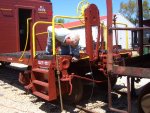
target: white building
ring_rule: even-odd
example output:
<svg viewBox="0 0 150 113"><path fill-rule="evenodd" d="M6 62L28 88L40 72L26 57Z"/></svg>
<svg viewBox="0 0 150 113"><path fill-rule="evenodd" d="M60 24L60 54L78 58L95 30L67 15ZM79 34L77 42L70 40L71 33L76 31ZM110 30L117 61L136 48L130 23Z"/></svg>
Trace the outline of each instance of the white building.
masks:
<svg viewBox="0 0 150 113"><path fill-rule="evenodd" d="M75 31L79 33L81 37L81 39L79 45L83 46L84 48L85 46L85 31L84 24L80 21L74 21L76 22L71 22L64 24L65 27L70 28L70 29ZM117 30L118 41L118 45L121 45L123 49L130 49L131 47L132 42L130 41L132 40L131 37L131 31L127 31L123 30L124 31L119 30L118 32ZM117 20L116 18L117 27L135 27L135 25L131 23L128 19L123 16L122 14L118 13L117 15L116 13ZM106 39L107 35L106 27L107 25L107 16L101 16L100 19L102 24L103 22L105 26L104 33L104 40L107 45L107 37ZM97 34L97 28L95 27L92 28L93 39L96 40ZM113 45L116 45L115 40L115 32L113 32Z"/></svg>

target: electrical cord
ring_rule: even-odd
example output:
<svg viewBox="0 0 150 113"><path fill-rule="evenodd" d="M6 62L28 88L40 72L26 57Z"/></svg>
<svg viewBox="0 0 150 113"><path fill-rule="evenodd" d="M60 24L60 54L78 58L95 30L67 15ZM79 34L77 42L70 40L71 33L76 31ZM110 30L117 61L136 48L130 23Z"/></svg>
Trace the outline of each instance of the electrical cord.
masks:
<svg viewBox="0 0 150 113"><path fill-rule="evenodd" d="M21 56L20 55L19 61L24 61L22 59L26 51L28 43L29 35L29 21L33 19L32 18L28 18L27 21L27 32L26 36L27 34L25 46Z"/></svg>

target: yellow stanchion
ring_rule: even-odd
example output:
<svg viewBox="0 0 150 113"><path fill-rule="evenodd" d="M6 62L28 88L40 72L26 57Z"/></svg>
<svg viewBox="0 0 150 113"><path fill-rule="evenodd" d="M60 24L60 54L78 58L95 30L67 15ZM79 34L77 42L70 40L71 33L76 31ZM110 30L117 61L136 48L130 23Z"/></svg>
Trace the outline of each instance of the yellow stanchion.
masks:
<svg viewBox="0 0 150 113"><path fill-rule="evenodd" d="M36 46L35 41L36 37L34 36L38 35L41 35L46 33L48 32L44 32L35 34L35 29L37 25L42 24L48 24L52 25L52 22L40 21L38 21L34 23L32 29L32 43L33 55L33 59L36 55ZM63 24L61 23L54 23L57 25L61 25L63 28ZM52 34L54 34L54 29L53 32ZM54 39L55 39L55 38L54 37Z"/></svg>
<svg viewBox="0 0 150 113"><path fill-rule="evenodd" d="M27 32L26 36L27 34L25 46L22 54L20 58L19 57L19 61L23 62L21 61L24 61L22 59L25 53L27 47L29 35L29 21L33 19L31 18L27 18Z"/></svg>

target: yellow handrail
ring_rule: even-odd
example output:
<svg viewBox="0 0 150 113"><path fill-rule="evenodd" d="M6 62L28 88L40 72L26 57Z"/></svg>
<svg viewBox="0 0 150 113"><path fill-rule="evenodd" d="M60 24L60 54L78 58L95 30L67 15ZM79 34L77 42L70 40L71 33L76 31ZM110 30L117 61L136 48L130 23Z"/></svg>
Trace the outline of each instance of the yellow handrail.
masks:
<svg viewBox="0 0 150 113"><path fill-rule="evenodd" d="M35 34L35 28L38 24L52 24L52 22L46 22L46 21L38 21L34 23L32 28L32 49L33 49L33 58L35 58L36 55L36 47L35 47L36 45L35 45L35 37L37 35L43 34L43 33L37 33L37 34ZM62 23L56 23L57 25L60 25L63 26L63 24ZM51 33L54 34L54 33ZM55 40L55 37L54 40ZM54 30L53 31L54 32ZM44 33L45 33L45 32ZM54 49L55 49L55 48Z"/></svg>
<svg viewBox="0 0 150 113"><path fill-rule="evenodd" d="M29 33L29 21L33 19L31 18L27 18L27 33L25 46L22 54L20 58L19 57L19 61L24 61L22 59L25 53L27 47L28 41L29 35L28 37Z"/></svg>
<svg viewBox="0 0 150 113"><path fill-rule="evenodd" d="M128 43L129 39L128 41L128 31L126 29L126 49L128 49L129 44ZM125 27L128 27L128 25L120 22L118 22L115 24L125 25Z"/></svg>
<svg viewBox="0 0 150 113"><path fill-rule="evenodd" d="M48 32L44 32L40 33L37 33L36 36L46 34L48 34Z"/></svg>
<svg viewBox="0 0 150 113"><path fill-rule="evenodd" d="M107 26L102 27L104 28L104 39L106 42L105 47L107 50L107 40L105 32L107 29ZM129 46L128 41L129 41L128 38L128 31L126 29L126 49L128 49L128 44ZM125 27L128 27L128 25L124 23L118 22L115 24L125 25ZM106 33L107 33L108 32L106 32Z"/></svg>
<svg viewBox="0 0 150 113"><path fill-rule="evenodd" d="M33 58L35 58L36 54L36 52L35 45L36 47L35 42L35 28L37 24L52 24L52 22L38 21L36 22L35 22L32 28L32 44L33 54Z"/></svg>
<svg viewBox="0 0 150 113"><path fill-rule="evenodd" d="M48 34L48 32L43 32L35 34L37 37L39 35ZM64 27L62 23L56 23L56 24L62 26L60 27Z"/></svg>
<svg viewBox="0 0 150 113"><path fill-rule="evenodd" d="M90 57L88 56L84 57L80 59L88 59Z"/></svg>
<svg viewBox="0 0 150 113"><path fill-rule="evenodd" d="M56 47L55 42L55 34L54 30L55 26L55 19L57 18L61 18L74 19L82 19L84 17L79 16L81 17L73 16L65 16L57 15L53 17L52 22L52 43L53 43L52 47L53 51L53 55L56 55L55 45Z"/></svg>

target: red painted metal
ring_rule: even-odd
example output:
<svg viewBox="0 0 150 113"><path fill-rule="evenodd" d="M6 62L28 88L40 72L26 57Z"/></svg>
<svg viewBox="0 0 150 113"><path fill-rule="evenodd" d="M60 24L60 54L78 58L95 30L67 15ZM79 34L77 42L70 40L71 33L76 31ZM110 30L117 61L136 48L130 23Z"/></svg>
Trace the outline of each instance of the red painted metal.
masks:
<svg viewBox="0 0 150 113"><path fill-rule="evenodd" d="M25 72L21 72L20 71L18 80L21 84L25 85L28 85L30 82L30 76L31 72L29 71L23 71Z"/></svg>
<svg viewBox="0 0 150 113"><path fill-rule="evenodd" d="M32 87L30 87L33 93L34 94L37 96L38 96L48 101L50 101L56 99L57 97L56 89L57 89L56 85L55 81L56 83L55 73L55 69L54 67L55 63L55 59L53 56L53 59L49 60L46 61L46 60L41 61L36 59L34 59L31 73L31 83L28 85L32 84Z"/></svg>
<svg viewBox="0 0 150 113"><path fill-rule="evenodd" d="M32 34L31 32L31 28L33 23L40 20L47 21L51 21L52 15L52 4L43 0L26 0L22 1L14 0L2 0L0 6L0 26L1 24L0 31L0 40L1 38L0 45L0 53L7 53L16 52L20 51L20 39L19 32L21 32L19 28L20 25L19 24L20 19L19 18L19 12L20 10L29 11L30 13L29 17L33 18L32 19L32 21L30 24L30 35ZM39 37L39 39L37 41L38 50L44 50L45 48L46 43L47 35L46 35ZM46 31L47 27L48 26L37 27L37 32ZM24 27L26 27L25 25L24 23ZM25 14L24 15L25 17Z"/></svg>
<svg viewBox="0 0 150 113"><path fill-rule="evenodd" d="M57 95L56 91L57 89L55 81L56 83L55 72L55 71L53 67L53 63L51 63L49 70L49 72L48 77L49 75L48 79L49 83L48 81L49 85L49 97L53 99L57 99Z"/></svg>
<svg viewBox="0 0 150 113"><path fill-rule="evenodd" d="M32 64L32 63L31 59L27 58L23 58L22 61L19 61L19 58L14 57L10 56L0 56L0 61L5 62L18 63L20 63L31 66Z"/></svg>
<svg viewBox="0 0 150 113"><path fill-rule="evenodd" d="M58 58L59 65L59 69L60 71L67 70L69 68L71 59L71 56L66 56L64 57L60 55L61 56L57 56Z"/></svg>
<svg viewBox="0 0 150 113"><path fill-rule="evenodd" d="M112 15L113 17L112 10L112 0L106 0L107 8L107 29L108 27L107 32L107 48L108 52L107 57L107 70L108 72L112 71L113 67L112 68L113 60L113 46L112 41L113 43L112 35L112 31L109 30L110 27L112 27Z"/></svg>
<svg viewBox="0 0 150 113"><path fill-rule="evenodd" d="M98 58L99 43L100 41L100 24L99 11L96 5L92 4L90 4L86 10L85 8L85 18L84 16L85 20L85 24L86 40L86 53L88 54L91 61ZM94 45L93 40L94 42L93 38L92 33L92 27L97 27L98 32L97 41L96 47L94 50Z"/></svg>
<svg viewBox="0 0 150 113"><path fill-rule="evenodd" d="M92 79L86 78L88 77L84 77L77 75L76 75L73 73L67 77L63 77L62 76L61 81L65 82L69 82L70 88L69 95L71 95L72 91L72 83L71 82L73 78L76 78L89 81L91 82L98 83L107 82L107 80L100 81Z"/></svg>
<svg viewBox="0 0 150 113"><path fill-rule="evenodd" d="M117 74L126 76L130 76L129 75L133 77L139 77L150 78L150 74L149 70L150 72L150 68L135 67L120 66L114 66L113 69L114 73Z"/></svg>

